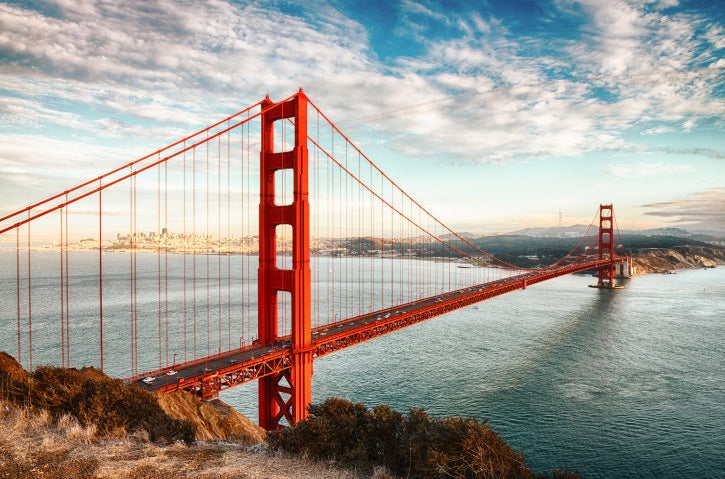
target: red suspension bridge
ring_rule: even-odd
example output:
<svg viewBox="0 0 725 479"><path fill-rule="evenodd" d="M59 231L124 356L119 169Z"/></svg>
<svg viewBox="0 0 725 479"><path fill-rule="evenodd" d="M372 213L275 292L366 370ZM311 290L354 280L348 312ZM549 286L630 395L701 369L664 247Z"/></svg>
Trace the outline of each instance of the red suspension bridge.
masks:
<svg viewBox="0 0 725 479"><path fill-rule="evenodd" d="M600 205L593 227L564 258L546 267L526 270L498 259L447 227L383 172L330 121L301 91L277 104L267 98L207 128L141 158L0 218L0 259L4 273L0 278L3 347L16 349L17 359L31 369L34 364L95 365L108 373L149 389L169 391L181 388L210 399L226 388L258 380L260 426L272 429L301 420L311 399L313 359L475 303L570 273L598 270L598 287L615 288L615 268L626 268L628 259L617 255L613 205Z"/></svg>

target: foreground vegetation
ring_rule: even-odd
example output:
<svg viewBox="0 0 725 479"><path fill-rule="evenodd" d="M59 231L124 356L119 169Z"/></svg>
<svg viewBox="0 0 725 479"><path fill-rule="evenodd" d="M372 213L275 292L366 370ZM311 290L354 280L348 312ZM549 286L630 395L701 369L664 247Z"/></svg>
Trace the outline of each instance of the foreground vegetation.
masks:
<svg viewBox="0 0 725 479"><path fill-rule="evenodd" d="M178 441L190 443L195 439L192 425L187 421L174 418L165 413L152 393L138 388L125 386L122 381L112 379L94 368L84 368L80 370L44 366L36 368L32 374L27 373L7 353L0 353L4 355L0 359L0 398L11 404L28 407L36 411L44 411L56 422L66 415L74 418L82 428L92 428L100 436L119 436L144 432L151 441L171 443Z"/></svg>
<svg viewBox="0 0 725 479"><path fill-rule="evenodd" d="M384 404L369 411L365 406L334 398L310 407L311 418L291 428L267 435L268 449L258 428L226 405L214 407L187 393L161 395L115 381L94 368L72 369L41 367L29 374L9 355L0 352L0 478L190 478L328 478L332 479L455 478L574 478L578 476L565 472L554 472L550 475L534 474L526 465L522 453L514 450L486 425L469 418L431 418L421 409L413 409L405 416Z"/></svg>
<svg viewBox="0 0 725 479"><path fill-rule="evenodd" d="M223 479L287 479L363 479L356 474L302 458L281 454L269 454L260 434L237 419L238 413L222 414L209 404L187 394L161 396L110 378L94 368L74 369L39 367L30 375L9 355L0 351L0 478L17 479L117 478L132 479L172 478Z"/></svg>
<svg viewBox="0 0 725 479"><path fill-rule="evenodd" d="M226 442L206 442L161 444L150 441L148 435L141 431L131 434L101 435L94 426L84 427L71 415L66 414L55 420L47 411L19 406L0 400L0 478L15 479L83 479L87 478L140 479L287 479L363 479L363 477L341 469L302 458L281 454L269 454L262 448Z"/></svg>
<svg viewBox="0 0 725 479"><path fill-rule="evenodd" d="M534 473L526 466L523 454L513 449L485 424L478 423L477 419L453 417L439 419L431 417L421 409L413 409L405 416L386 405L381 405L370 410L363 405L332 397L320 405L310 405L310 417L297 425L268 435L268 441L271 448L322 460L332 460L361 471L372 471L383 467L395 477L480 479L485 478L577 478L576 474L555 470L551 475Z"/></svg>

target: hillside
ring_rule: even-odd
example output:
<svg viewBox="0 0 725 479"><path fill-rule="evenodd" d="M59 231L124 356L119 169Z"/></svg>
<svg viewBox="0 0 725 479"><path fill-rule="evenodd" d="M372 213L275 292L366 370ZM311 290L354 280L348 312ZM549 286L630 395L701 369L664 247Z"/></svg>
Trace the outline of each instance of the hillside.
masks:
<svg viewBox="0 0 725 479"><path fill-rule="evenodd" d="M148 436L140 432L132 434L99 435L95 427L83 427L69 414L56 419L45 411L28 409L0 400L0 478L17 479L175 479L179 478L210 479L364 479L360 476L323 464L284 454L269 455L263 448L246 446L228 442L208 442L160 444L149 441Z"/></svg>
<svg viewBox="0 0 725 479"><path fill-rule="evenodd" d="M361 479L358 475L331 466L284 454L269 454L264 444L264 431L222 401L203 402L189 393L155 394L110 378L94 368L72 369L41 367L31 374L26 371L8 354L0 351L0 478L26 479L107 478L149 479L156 478L211 478L281 479L286 478L315 479Z"/></svg>
<svg viewBox="0 0 725 479"><path fill-rule="evenodd" d="M210 401L203 401L185 391L179 390L170 393L155 393L159 404L166 414L173 418L190 422L194 429L194 436L196 441L233 441L239 444L248 445L264 443L265 431L250 420L219 399L214 399Z"/></svg>
<svg viewBox="0 0 725 479"><path fill-rule="evenodd" d="M720 246L689 238L667 235L653 235L627 234L619 238L622 249L617 252L634 257L638 268L638 274L657 273L681 269L716 266L725 264L725 248ZM500 235L480 238L473 241L477 246L503 260L522 267L535 267L548 264L565 256L577 245L580 239L571 237L539 237L524 235ZM461 249L468 250L462 244Z"/></svg>
<svg viewBox="0 0 725 479"><path fill-rule="evenodd" d="M680 269L687 269L718 266L725 265L725 248L699 245L684 245L667 248L656 248L640 249L632 254L638 274L664 273Z"/></svg>

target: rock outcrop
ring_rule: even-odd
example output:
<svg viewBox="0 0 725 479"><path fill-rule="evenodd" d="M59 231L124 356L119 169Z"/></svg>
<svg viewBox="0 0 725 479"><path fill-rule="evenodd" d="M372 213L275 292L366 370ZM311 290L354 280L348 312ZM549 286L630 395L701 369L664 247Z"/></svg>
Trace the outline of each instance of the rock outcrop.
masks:
<svg viewBox="0 0 725 479"><path fill-rule="evenodd" d="M680 269L688 269L708 267L714 267L725 265L725 248L691 245L668 248L653 248L640 250L632 255L638 274L665 273Z"/></svg>
<svg viewBox="0 0 725 479"><path fill-rule="evenodd" d="M264 443L265 430L254 424L251 420L220 400L202 401L186 391L178 390L170 393L157 393L157 398L160 406L169 416L188 421L194 426L195 439L204 441L225 440L243 444L253 444Z"/></svg>

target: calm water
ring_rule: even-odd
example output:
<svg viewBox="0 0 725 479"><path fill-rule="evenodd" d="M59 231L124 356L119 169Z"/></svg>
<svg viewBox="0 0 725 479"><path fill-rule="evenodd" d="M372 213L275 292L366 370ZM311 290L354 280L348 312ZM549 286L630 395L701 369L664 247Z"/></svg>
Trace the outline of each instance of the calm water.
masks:
<svg viewBox="0 0 725 479"><path fill-rule="evenodd" d="M430 414L471 416L487 421L511 445L522 450L533 469L543 471L556 467L577 470L586 477L661 478L699 477L708 478L725 477L725 319L725 268L640 277L627 282L625 290L605 291L586 288L593 278L570 275L470 307L316 361L313 382L313 400L336 396L373 405L386 402L399 410L423 406ZM126 308L129 286L114 286L113 272L104 273L105 296L107 372L113 374L112 355L119 354L127 363L128 349L114 347L127 341ZM0 348L16 354L16 337L14 255L0 255L0 304ZM71 277L76 292L73 301L73 338L95 333L97 285L79 262ZM35 333L34 341L60 342L55 311L43 311L43 297L57 304L57 287L34 290L34 322L50 321L46 332ZM256 420L256 384L251 384L225 392L221 398ZM92 364L98 356L94 341L75 342L72 351L74 365L84 357ZM151 310L151 328L157 320L154 264L148 270L151 294L139 300ZM202 354L214 340L217 312L200 312L200 318L211 314L211 331L200 331L198 349ZM42 264L40 260L33 264L40 272L33 285L43 285L43 271L48 271L48 285L54 282L56 263ZM57 353L35 350L35 363L58 362ZM239 308L254 307L254 294L245 300L248 289L240 289ZM170 315L179 315L181 297L171 294ZM155 348L156 334L140 339ZM151 358L146 369L153 369L156 359ZM119 309L119 319L113 319L113 308ZM231 337L248 333L234 330Z"/></svg>
<svg viewBox="0 0 725 479"><path fill-rule="evenodd" d="M555 467L577 470L587 478L725 478L725 277L725 268L640 277L629 281L624 290L604 291L586 287L594 278L567 276L471 307L316 361L313 389L315 402L334 395L371 405L387 403L401 410L421 406L434 415L463 415L485 420L510 444L523 451L531 467L542 472ZM254 417L254 386L227 392L222 398Z"/></svg>

